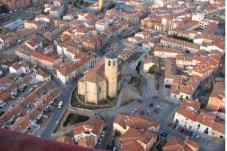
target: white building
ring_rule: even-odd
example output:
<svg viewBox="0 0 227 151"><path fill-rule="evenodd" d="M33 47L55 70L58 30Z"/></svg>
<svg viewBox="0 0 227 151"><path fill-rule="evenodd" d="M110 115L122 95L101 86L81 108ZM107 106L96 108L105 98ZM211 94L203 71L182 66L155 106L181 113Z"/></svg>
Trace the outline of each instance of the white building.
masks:
<svg viewBox="0 0 227 151"><path fill-rule="evenodd" d="M66 62L62 65L56 70L57 72L57 76L60 81L61 79L61 82L65 84L69 81L72 80L77 77L78 69L78 64L74 61L70 61Z"/></svg>
<svg viewBox="0 0 227 151"><path fill-rule="evenodd" d="M218 137L222 138L225 137L225 128L224 123L219 121L216 116L212 115L209 113L205 111L198 112L199 108L200 108L200 104L198 101L194 100L186 100L182 102L182 103L176 111L175 114L174 118L174 122L176 122L181 126L191 130L197 133L201 133L209 135L214 137Z"/></svg>
<svg viewBox="0 0 227 151"><path fill-rule="evenodd" d="M39 68L40 69L35 69L35 76L38 81L44 81L42 82L46 81L50 81L51 80L51 76L45 72L41 69Z"/></svg>
<svg viewBox="0 0 227 151"><path fill-rule="evenodd" d="M99 31L100 32L108 28L108 22L104 20L97 20L95 24L95 29Z"/></svg>
<svg viewBox="0 0 227 151"><path fill-rule="evenodd" d="M68 20L69 21L73 19L75 17L71 14L66 14L68 15L63 16L63 20Z"/></svg>
<svg viewBox="0 0 227 151"><path fill-rule="evenodd" d="M197 13L193 13L192 16L192 20L199 21L203 20L205 17L205 13L201 12L195 12Z"/></svg>
<svg viewBox="0 0 227 151"><path fill-rule="evenodd" d="M13 64L9 66L9 69L10 73L14 73L18 75L30 73L30 71L29 64L28 64L25 62L17 62L13 63Z"/></svg>

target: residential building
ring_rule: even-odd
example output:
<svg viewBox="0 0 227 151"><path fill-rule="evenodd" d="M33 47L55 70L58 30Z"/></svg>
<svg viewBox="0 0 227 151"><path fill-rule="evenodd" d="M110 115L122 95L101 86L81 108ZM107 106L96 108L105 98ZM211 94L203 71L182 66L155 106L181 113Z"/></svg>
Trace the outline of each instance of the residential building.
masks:
<svg viewBox="0 0 227 151"><path fill-rule="evenodd" d="M167 143L163 146L162 150L165 151L198 151L199 149L199 144L189 139L185 139L184 141L181 139L177 137L174 136L170 138Z"/></svg>
<svg viewBox="0 0 227 151"><path fill-rule="evenodd" d="M135 37L141 37L143 39L150 39L151 37L151 33L146 31L142 32L139 32L135 34Z"/></svg>
<svg viewBox="0 0 227 151"><path fill-rule="evenodd" d="M210 54L204 61L199 63L194 67L192 69L189 74L190 75L197 76L201 78L202 80L210 76L211 76L211 74L217 70L219 66L220 60L221 62L221 57L215 54Z"/></svg>
<svg viewBox="0 0 227 151"><path fill-rule="evenodd" d="M161 40L161 42L162 46L176 48L184 49L182 50L186 52L186 53L190 53L194 54L198 52L200 50L200 46L196 44L192 44L192 43L181 40L179 40L172 38L167 37L163 37Z"/></svg>
<svg viewBox="0 0 227 151"><path fill-rule="evenodd" d="M221 110L224 111L225 109L225 84L222 82L217 82L215 83L214 83L212 92L211 93L208 101L207 108L208 111L217 111Z"/></svg>
<svg viewBox="0 0 227 151"><path fill-rule="evenodd" d="M219 118L206 111L198 111L199 109L200 104L198 101L190 100L186 100L182 102L182 103L178 108L175 113L174 120L176 122L180 125L198 133L202 133L215 137L225 138L225 133L224 126L225 128L225 123L220 121ZM219 125L219 127L218 128L215 126Z"/></svg>
<svg viewBox="0 0 227 151"><path fill-rule="evenodd" d="M35 51L31 53L30 57L31 63L33 63L34 64L42 67L51 70L57 67L61 64L62 64L62 57L56 54L52 53L45 54L41 52L37 51Z"/></svg>
<svg viewBox="0 0 227 151"><path fill-rule="evenodd" d="M36 69L33 69L35 74L35 76L37 80L45 82L46 81L50 81L51 79L51 75L47 73L40 68Z"/></svg>
<svg viewBox="0 0 227 151"><path fill-rule="evenodd" d="M72 144L73 146L74 142L74 138L65 134L62 135L56 139L56 141L68 144Z"/></svg>
<svg viewBox="0 0 227 151"><path fill-rule="evenodd" d="M120 140L121 146L120 150L123 151L131 150L136 151L148 151L153 145L156 141L157 137L157 135L158 134L154 133L159 131L160 124L156 122L147 119L137 114L133 115L131 115L124 113L120 113L115 116L115 118L113 124L113 130L121 133Z"/></svg>
<svg viewBox="0 0 227 151"><path fill-rule="evenodd" d="M14 131L23 133L27 131L28 129L32 124L32 119L28 116L22 116L24 117L20 117L19 120L18 118L11 129Z"/></svg>
<svg viewBox="0 0 227 151"><path fill-rule="evenodd" d="M95 24L95 29L96 29L100 32L108 28L108 22L104 20L97 20Z"/></svg>
<svg viewBox="0 0 227 151"><path fill-rule="evenodd" d="M130 58L135 54L135 48L133 47L127 47L123 49L120 53L118 57L119 58L124 59L122 60L126 61Z"/></svg>
<svg viewBox="0 0 227 151"><path fill-rule="evenodd" d="M171 59L167 58L169 59L165 59L164 66L165 64L164 69L164 85L167 86L173 86L174 79L178 76L176 70L177 72L177 66L175 64L175 59Z"/></svg>
<svg viewBox="0 0 227 151"><path fill-rule="evenodd" d="M191 99L193 94L197 88L200 83L201 79L197 76L186 77L182 76L175 76L175 77L172 83L171 94L171 99L176 100L178 100Z"/></svg>
<svg viewBox="0 0 227 151"><path fill-rule="evenodd" d="M78 67L76 62L74 61L68 61L66 62L59 67L58 67L56 71L57 71L57 76L61 81L62 83L66 84L67 82L72 80L76 78L78 74L77 75L78 71L78 68L80 67Z"/></svg>
<svg viewBox="0 0 227 151"><path fill-rule="evenodd" d="M157 138L157 134L146 130L141 131L134 128L129 128L125 133L120 136L120 140L121 146L120 151L129 151L127 150L134 151L149 151L155 142L156 142Z"/></svg>
<svg viewBox="0 0 227 151"><path fill-rule="evenodd" d="M27 74L31 72L31 70L29 66L29 63L23 61L21 62L16 62L9 66L9 71L10 73L14 73L18 75Z"/></svg>
<svg viewBox="0 0 227 151"><path fill-rule="evenodd" d="M15 32L11 32L3 35L0 35L0 49L6 47L7 47L16 43L17 41L17 36Z"/></svg>
<svg viewBox="0 0 227 151"><path fill-rule="evenodd" d="M147 130L151 132L158 132L160 127L160 123L146 119L146 118L141 116L137 114L133 115L135 114L130 115L125 113L120 113L116 115L114 120L113 123L113 130L116 131L120 132L122 134L126 133L130 128L135 128L135 127L140 131Z"/></svg>
<svg viewBox="0 0 227 151"><path fill-rule="evenodd" d="M163 47L155 46L154 49L154 56L158 57L159 58L175 58L178 56L176 55L182 54L182 49L176 48Z"/></svg>
<svg viewBox="0 0 227 151"><path fill-rule="evenodd" d="M74 125L74 139L77 144L78 142L78 145L81 145L85 147L94 148L97 143L102 131L103 127L103 121L99 119L95 118L79 124Z"/></svg>
<svg viewBox="0 0 227 151"><path fill-rule="evenodd" d="M192 14L192 20L199 21L204 19L205 17L205 13L201 12L196 12Z"/></svg>
<svg viewBox="0 0 227 151"><path fill-rule="evenodd" d="M144 65L143 65L145 73L146 72L148 72L150 67L154 66L152 65L157 65L158 67L159 62L158 64L158 59L155 58L157 57L150 56L148 57L144 60Z"/></svg>

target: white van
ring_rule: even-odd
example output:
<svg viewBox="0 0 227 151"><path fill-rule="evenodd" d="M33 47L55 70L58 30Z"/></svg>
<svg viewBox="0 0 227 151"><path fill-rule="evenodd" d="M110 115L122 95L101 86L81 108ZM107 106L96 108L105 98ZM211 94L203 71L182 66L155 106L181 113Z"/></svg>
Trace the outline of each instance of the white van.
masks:
<svg viewBox="0 0 227 151"><path fill-rule="evenodd" d="M60 101L58 105L59 110L62 106L63 104L63 101Z"/></svg>

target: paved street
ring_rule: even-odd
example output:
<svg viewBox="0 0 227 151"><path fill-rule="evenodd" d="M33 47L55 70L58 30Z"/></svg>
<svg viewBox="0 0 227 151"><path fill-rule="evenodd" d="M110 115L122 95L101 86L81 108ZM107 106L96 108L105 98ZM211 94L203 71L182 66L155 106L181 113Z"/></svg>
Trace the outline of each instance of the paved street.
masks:
<svg viewBox="0 0 227 151"><path fill-rule="evenodd" d="M48 120L46 125L42 126L35 134L36 136L40 135L42 137L54 139L51 136L51 135L56 127L58 122L63 114L68 107L69 109L69 104L71 100L71 96L70 94L74 88L76 84L76 82L72 82L71 84L66 86L61 83L52 73L48 71L49 73L50 75L51 73L52 82L56 88L57 87L60 90L62 95L60 100L63 101L63 105L62 108L58 109L57 107L55 110L51 115Z"/></svg>

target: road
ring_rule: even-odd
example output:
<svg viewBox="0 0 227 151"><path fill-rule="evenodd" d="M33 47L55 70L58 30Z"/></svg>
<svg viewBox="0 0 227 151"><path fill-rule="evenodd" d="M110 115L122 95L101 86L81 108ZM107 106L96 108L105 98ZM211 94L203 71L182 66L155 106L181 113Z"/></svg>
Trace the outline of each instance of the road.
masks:
<svg viewBox="0 0 227 151"><path fill-rule="evenodd" d="M35 134L36 136L40 135L41 137L53 139L51 136L51 135L56 127L57 126L56 122L60 120L61 117L66 110L69 106L71 99L71 95L69 94L73 91L76 84L76 82L72 82L71 84L65 86L56 78L52 72L46 70L51 76L53 85L61 91L61 96L60 100L63 101L63 105L61 109L56 108L49 118L47 122L46 126L42 126Z"/></svg>

